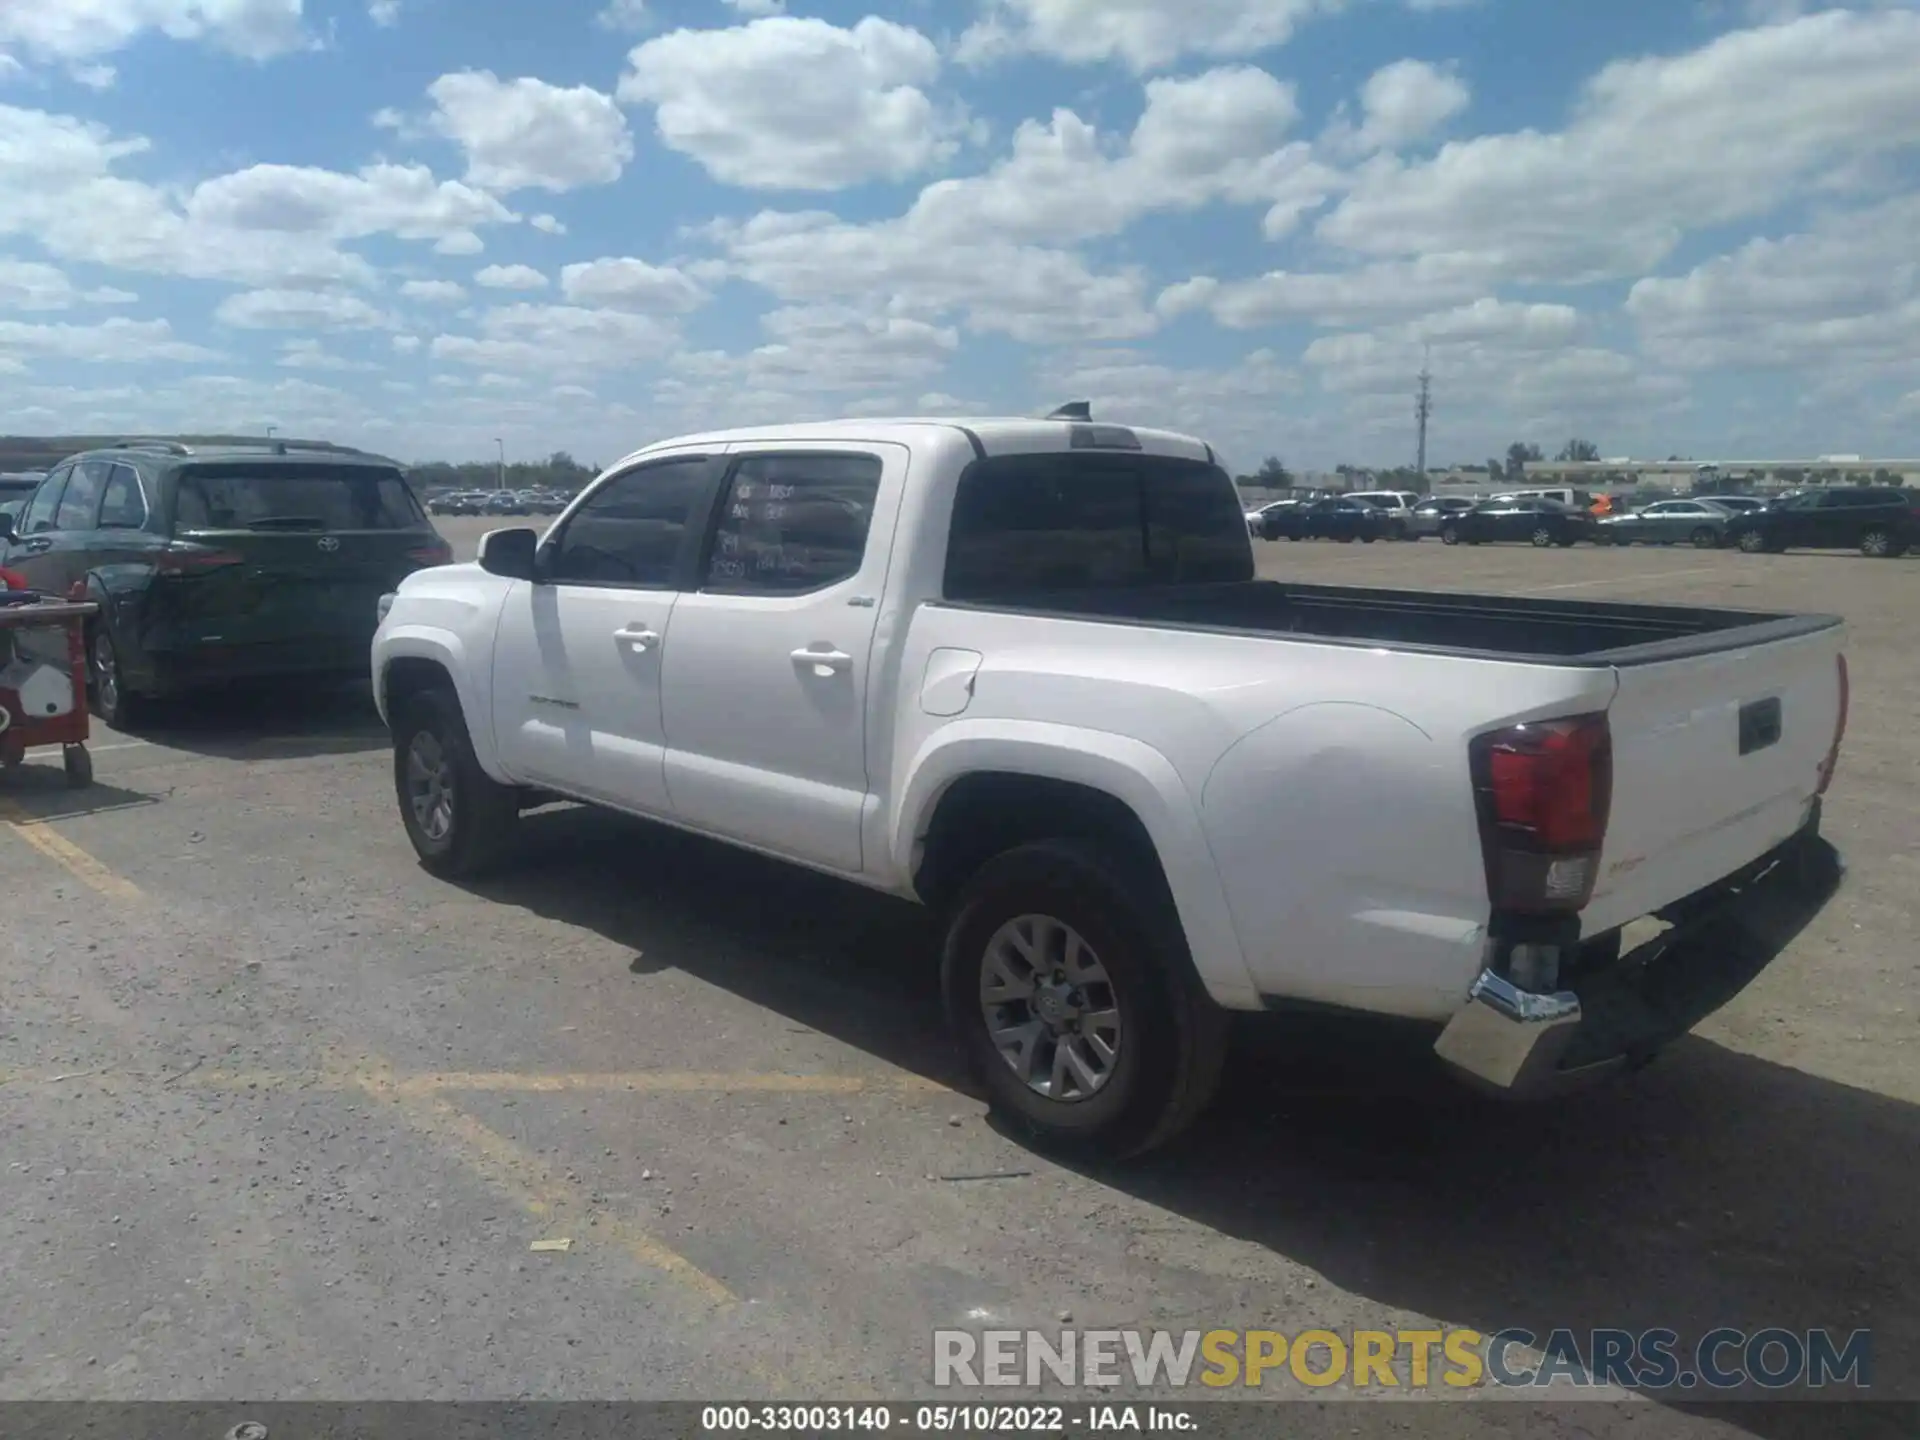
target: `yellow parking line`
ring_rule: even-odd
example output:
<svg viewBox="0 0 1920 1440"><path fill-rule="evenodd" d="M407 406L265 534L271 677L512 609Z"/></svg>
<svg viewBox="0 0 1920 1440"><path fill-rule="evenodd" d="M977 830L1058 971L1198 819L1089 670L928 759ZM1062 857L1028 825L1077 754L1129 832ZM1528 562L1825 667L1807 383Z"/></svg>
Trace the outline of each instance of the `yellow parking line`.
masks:
<svg viewBox="0 0 1920 1440"><path fill-rule="evenodd" d="M881 1075L815 1075L776 1073L717 1073L662 1071L557 1073L489 1072L429 1072L408 1074L384 1071L382 1083L396 1095L432 1096L444 1093L664 1093L707 1094L758 1093L834 1095L877 1094L893 1096L958 1094L942 1082L909 1073ZM30 1084L89 1079L111 1089L120 1081L158 1082L161 1086L227 1092L250 1090L342 1090L364 1088L360 1073L350 1070L268 1071L199 1068L165 1072L128 1071L111 1068L66 1073L0 1068L0 1084Z"/></svg>
<svg viewBox="0 0 1920 1440"><path fill-rule="evenodd" d="M26 843L57 863L93 889L112 898L127 901L140 901L144 894L137 886L58 833L23 811L11 801L0 800L0 821Z"/></svg>
<svg viewBox="0 0 1920 1440"><path fill-rule="evenodd" d="M585 1186L562 1177L538 1157L436 1095L407 1085L385 1067L375 1066L358 1070L352 1078L363 1093L387 1104L415 1128L457 1152L468 1167L486 1181L515 1198L528 1212L548 1220L586 1219ZM740 1298L719 1280L637 1226L610 1212L596 1216L595 1233L608 1237L642 1265L669 1274L715 1305L734 1305Z"/></svg>
<svg viewBox="0 0 1920 1440"><path fill-rule="evenodd" d="M400 1089L411 1091L496 1091L529 1093L581 1091L719 1093L746 1092L848 1094L876 1091L910 1093L951 1093L948 1086L913 1074L879 1076L643 1071L598 1073L449 1072L420 1074L397 1079Z"/></svg>

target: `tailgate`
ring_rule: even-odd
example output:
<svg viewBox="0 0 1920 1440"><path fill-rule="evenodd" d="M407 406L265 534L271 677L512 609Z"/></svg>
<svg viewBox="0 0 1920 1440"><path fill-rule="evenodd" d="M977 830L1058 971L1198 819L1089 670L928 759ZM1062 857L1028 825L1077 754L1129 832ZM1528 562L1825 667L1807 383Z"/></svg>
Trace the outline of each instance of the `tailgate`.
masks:
<svg viewBox="0 0 1920 1440"><path fill-rule="evenodd" d="M1840 657L1845 630L1837 624L1815 632L1677 660L1619 667L1617 692L1608 713L1613 745L1613 798L1594 897L1583 913L1583 931L1596 934L1642 917L1739 869L1793 834L1805 820L1841 716Z"/></svg>
<svg viewBox="0 0 1920 1440"><path fill-rule="evenodd" d="M172 617L206 633L182 635L181 639L233 645L264 644L313 639L370 640L377 623L377 599L430 559L431 532L394 530L275 533L196 530L181 534L178 538L232 558L234 562L171 581L179 600Z"/></svg>

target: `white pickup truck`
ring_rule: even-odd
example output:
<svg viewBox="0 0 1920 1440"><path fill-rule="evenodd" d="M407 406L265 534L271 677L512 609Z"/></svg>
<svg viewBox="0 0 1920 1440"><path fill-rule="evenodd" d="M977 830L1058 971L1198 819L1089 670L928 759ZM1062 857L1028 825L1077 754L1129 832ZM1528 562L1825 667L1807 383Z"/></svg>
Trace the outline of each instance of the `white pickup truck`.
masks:
<svg viewBox="0 0 1920 1440"><path fill-rule="evenodd" d="M1083 403L1044 419L842 421L697 435L647 447L602 474L550 527L489 533L476 563L421 570L386 598L371 657L375 695L394 738L394 782L406 832L429 871L465 875L506 857L519 811L564 796L694 831L938 908L949 919L941 974L952 1027L994 1105L1041 1141L1133 1154L1175 1135L1205 1104L1221 1071L1226 1012L1320 1005L1431 1024L1441 1060L1484 1085L1519 1096L1643 1061L1736 993L1833 894L1841 868L1818 823L1846 721L1847 681L1839 619L1608 603L1319 587L1259 579L1234 483L1200 439L1092 421ZM1622 956L1620 929L1648 916L1668 922L1659 937Z"/></svg>

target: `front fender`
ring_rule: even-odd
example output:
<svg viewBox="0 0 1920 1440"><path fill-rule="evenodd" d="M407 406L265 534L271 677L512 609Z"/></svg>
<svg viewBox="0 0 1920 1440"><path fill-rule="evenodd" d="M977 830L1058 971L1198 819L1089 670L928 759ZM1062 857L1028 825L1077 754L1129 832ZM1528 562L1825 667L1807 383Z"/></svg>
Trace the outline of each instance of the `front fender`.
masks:
<svg viewBox="0 0 1920 1440"><path fill-rule="evenodd" d="M417 659L437 664L447 673L458 697L476 759L488 776L504 783L508 780L499 767L492 720L491 690L477 683L468 644L460 635L437 626L388 621L377 631L373 644L372 683L374 700L384 722L391 725L387 696L387 679L391 666L399 659Z"/></svg>
<svg viewBox="0 0 1920 1440"><path fill-rule="evenodd" d="M941 795L963 776L981 773L1021 774L1080 784L1103 792L1126 804L1141 821L1161 862L1199 976L1214 1000L1230 1009L1257 1009L1261 1001L1249 974L1193 799L1173 765L1158 751L1138 740L1074 727L1005 719L959 720L934 732L911 758L889 826L888 847L895 874L912 875L917 841L925 834Z"/></svg>

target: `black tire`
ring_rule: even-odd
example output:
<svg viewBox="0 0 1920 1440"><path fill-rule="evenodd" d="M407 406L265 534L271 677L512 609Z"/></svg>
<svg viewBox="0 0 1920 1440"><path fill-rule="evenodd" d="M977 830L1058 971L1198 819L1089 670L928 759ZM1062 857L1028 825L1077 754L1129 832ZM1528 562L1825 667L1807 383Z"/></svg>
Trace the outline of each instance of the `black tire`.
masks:
<svg viewBox="0 0 1920 1440"><path fill-rule="evenodd" d="M1226 1016L1206 994L1195 974L1177 917L1158 873L1086 841L1050 840L1021 845L987 862L964 886L952 913L942 963L942 986L950 1032L997 1114L1042 1148L1119 1158L1142 1154L1171 1140L1196 1118L1216 1091L1226 1050ZM991 940L1005 925L1025 916L1048 916L1078 931L1105 970L1120 1019L1119 1053L1107 1080L1082 1099L1054 1100L1032 1089L991 1041L980 992Z"/></svg>
<svg viewBox="0 0 1920 1440"><path fill-rule="evenodd" d="M1862 554L1869 558L1893 558L1898 552L1892 532L1885 527L1876 525L1869 528L1862 535L1859 547Z"/></svg>
<svg viewBox="0 0 1920 1440"><path fill-rule="evenodd" d="M1459 544L1461 539L1458 529L1453 525L1442 526L1439 534L1443 544L1451 546Z"/></svg>
<svg viewBox="0 0 1920 1440"><path fill-rule="evenodd" d="M435 688L415 694L401 707L393 730L395 791L404 827L424 869L445 879L480 875L506 859L517 833L518 792L486 775L476 760L457 697L449 689ZM438 793L445 801L444 831L416 802L411 764L419 738L426 737L444 764ZM418 752L425 763L430 751L422 744Z"/></svg>
<svg viewBox="0 0 1920 1440"><path fill-rule="evenodd" d="M1537 548L1548 548L1555 544L1555 537L1552 531L1546 527L1542 526L1533 531L1530 538L1532 545Z"/></svg>
<svg viewBox="0 0 1920 1440"><path fill-rule="evenodd" d="M1363 543L1370 544L1374 543L1378 537L1371 535L1365 535L1361 537Z"/></svg>
<svg viewBox="0 0 1920 1440"><path fill-rule="evenodd" d="M1766 552L1769 548L1765 537L1759 530L1749 530L1741 533L1736 543L1739 550L1747 554L1757 554Z"/></svg>
<svg viewBox="0 0 1920 1440"><path fill-rule="evenodd" d="M1712 527L1702 526L1695 529L1690 536L1691 542L1696 549L1710 549L1717 548L1720 543L1720 537Z"/></svg>
<svg viewBox="0 0 1920 1440"><path fill-rule="evenodd" d="M145 717L148 708L145 697L129 691L125 683L117 649L109 627L104 623L97 623L87 634L87 671L90 713L93 717L111 729L125 733L137 729Z"/></svg>
<svg viewBox="0 0 1920 1440"><path fill-rule="evenodd" d="M63 753L63 763L66 781L69 788L82 789L90 787L94 781L94 770L91 755L84 744L66 746Z"/></svg>

